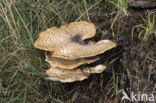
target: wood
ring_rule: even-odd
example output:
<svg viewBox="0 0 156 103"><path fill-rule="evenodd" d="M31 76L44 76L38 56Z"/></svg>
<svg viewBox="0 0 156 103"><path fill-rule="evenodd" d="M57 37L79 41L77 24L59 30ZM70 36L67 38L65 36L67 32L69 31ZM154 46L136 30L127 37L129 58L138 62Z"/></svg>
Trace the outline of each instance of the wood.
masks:
<svg viewBox="0 0 156 103"><path fill-rule="evenodd" d="M136 8L152 8L156 7L156 0L128 0L128 3L129 7Z"/></svg>

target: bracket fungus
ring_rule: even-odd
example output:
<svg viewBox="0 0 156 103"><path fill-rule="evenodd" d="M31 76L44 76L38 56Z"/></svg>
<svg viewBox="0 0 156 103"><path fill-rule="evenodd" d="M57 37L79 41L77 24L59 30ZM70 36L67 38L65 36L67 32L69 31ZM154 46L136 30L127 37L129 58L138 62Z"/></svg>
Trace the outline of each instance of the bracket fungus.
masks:
<svg viewBox="0 0 156 103"><path fill-rule="evenodd" d="M46 73L48 76L48 78L46 79L57 81L65 82L69 82L80 81L85 79L89 77L88 76L91 74L89 73L100 73L107 67L103 65L96 65L98 66L90 67L86 67L82 69L81 68L71 69L73 70L59 68L53 67L51 67L48 71L47 69Z"/></svg>
<svg viewBox="0 0 156 103"><path fill-rule="evenodd" d="M73 60L66 59L55 57L53 57L51 52L45 52L46 57L46 61L52 66L55 67L57 67L65 69L73 69L81 65L85 64L89 64L94 62L100 59L98 56L91 57L85 58L81 58Z"/></svg>
<svg viewBox="0 0 156 103"><path fill-rule="evenodd" d="M116 45L113 41L109 40L101 40L97 42L92 43L90 42L86 43L84 40L88 39L92 37L96 34L96 28L93 23L90 23L85 21L81 21L79 22L74 22L67 25L62 26L58 28L57 27L53 27L39 34L39 38L36 41L34 45L37 48L45 50L46 60L50 65L51 67L50 69L46 71L47 76L48 74L48 79L56 81L66 82L70 82L79 81L86 79L90 74L91 73L100 73L107 67L102 64L96 66L90 67L84 67L81 65L91 64L95 62L101 58L97 55L104 53L106 51L111 49L115 47Z"/></svg>

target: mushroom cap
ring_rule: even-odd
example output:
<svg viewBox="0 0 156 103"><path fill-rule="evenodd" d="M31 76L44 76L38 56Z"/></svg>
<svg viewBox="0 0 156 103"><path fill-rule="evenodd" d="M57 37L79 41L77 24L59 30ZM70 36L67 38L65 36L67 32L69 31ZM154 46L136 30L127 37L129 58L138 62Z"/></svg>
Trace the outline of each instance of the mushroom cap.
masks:
<svg viewBox="0 0 156 103"><path fill-rule="evenodd" d="M47 79L55 81L68 82L81 81L87 78L89 78L87 77L91 74L89 73L99 73L103 72L104 69L105 71L106 66L102 65L98 65L94 67L87 67L82 69L80 68L69 70L71 69L64 69L52 67L48 70L46 72L47 76L48 75Z"/></svg>
<svg viewBox="0 0 156 103"><path fill-rule="evenodd" d="M54 67L58 67L64 69L73 69L81 65L85 64L89 64L94 62L100 59L98 56L90 57L86 58L82 58L73 60L65 59L56 57L52 57L52 52L45 52L46 57L46 61L52 66Z"/></svg>
<svg viewBox="0 0 156 103"><path fill-rule="evenodd" d="M102 53L116 46L117 45L113 42L109 40L102 40L94 44L95 43L90 43L86 44L83 40L90 38L94 36L96 32L96 27L91 23L84 21L80 21L82 22L74 22L67 25L62 26L59 28L53 27L45 31L40 33L39 37L34 44L36 48L39 48L48 51L53 52L53 57L57 57L67 59L71 59L84 58L94 56Z"/></svg>
<svg viewBox="0 0 156 103"><path fill-rule="evenodd" d="M73 70L65 69L64 69L52 67L50 69L46 71L47 76L48 75L47 79L55 81L68 82L80 81L85 79L89 77L87 76L90 74L86 73L85 74L82 70L78 70L72 69Z"/></svg>

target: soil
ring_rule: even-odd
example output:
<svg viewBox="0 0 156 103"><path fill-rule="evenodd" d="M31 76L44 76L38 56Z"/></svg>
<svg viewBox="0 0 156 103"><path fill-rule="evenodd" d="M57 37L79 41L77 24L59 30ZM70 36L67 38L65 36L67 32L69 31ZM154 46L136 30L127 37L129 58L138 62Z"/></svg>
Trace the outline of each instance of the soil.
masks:
<svg viewBox="0 0 156 103"><path fill-rule="evenodd" d="M128 13L128 17L123 14L119 14L119 15L113 26L113 29L109 29L113 21L116 16L116 14L110 15L110 17L101 16L97 21L96 16L97 15L92 15L91 17L91 21L94 22L97 27L101 29L108 30L108 31L98 35L94 38L91 40L98 40L107 38L109 39L113 39L118 45L117 47L101 55L101 58L103 58L103 63L107 65L107 68L103 73L99 74L93 74L89 77L90 78L80 82L68 83L58 83L58 86L62 86L65 91L66 89L66 96L62 96L61 100L67 101L64 103L120 103L121 99L121 95L117 92L122 89L129 95L131 90L137 93L140 92L147 92L149 93L153 91L156 91L154 88L156 87L156 42L155 44L156 39L154 35L150 37L148 41L139 40L138 37L139 33L141 32L142 28L137 28L134 30L134 34L132 36L132 28L137 25L141 23L143 23L142 18L143 17L147 17L147 11L145 10L129 10ZM107 21L105 22L102 21ZM114 74L114 79L113 77Z"/></svg>
<svg viewBox="0 0 156 103"><path fill-rule="evenodd" d="M105 34L102 34L100 37L98 36L93 39L96 40L107 38L111 38L110 34L114 33L114 41L118 43L118 47L106 53L105 54L105 55L101 57L104 58L105 63L108 67L106 71L105 71L101 74L94 74L90 76L90 78L81 82L77 82L70 84L64 84L65 88L69 91L72 91L67 94L66 102L67 101L70 103L115 103L120 102L121 98L114 95L115 89L119 90L123 89L128 93L126 94L130 94L130 91L133 91L137 93L140 92L145 92L149 93L156 90L154 90L156 78L156 42L155 44L156 39L154 36L149 38L151 39L147 42L143 42L145 41L138 40L138 36L142 29L141 28L137 28L132 37L132 28L136 25L143 22L141 18L146 16L146 11L144 10L129 10L128 13L129 16L124 16L121 14L118 18L114 25L113 29L114 30L110 29L110 25L112 22L112 20L108 18L108 19L103 21L107 21L108 22L96 23L99 21L93 21L100 26L98 27L101 28L105 28L105 30L107 26L109 31ZM114 71L116 84L113 83L114 80L112 79L113 69ZM114 15L110 15L113 16L110 18L112 18L116 17ZM115 87L113 89L113 86L117 86Z"/></svg>

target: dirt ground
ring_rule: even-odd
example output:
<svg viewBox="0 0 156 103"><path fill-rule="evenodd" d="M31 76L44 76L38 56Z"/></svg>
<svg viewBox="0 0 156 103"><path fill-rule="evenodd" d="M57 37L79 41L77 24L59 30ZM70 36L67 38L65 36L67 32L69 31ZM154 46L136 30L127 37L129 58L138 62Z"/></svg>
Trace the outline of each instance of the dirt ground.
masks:
<svg viewBox="0 0 156 103"><path fill-rule="evenodd" d="M138 40L138 36L142 29L137 27L134 31L133 37L132 34L132 28L136 25L142 22L141 18L146 16L147 14L146 10L129 10L128 13L129 16L124 16L121 14L117 18L113 26L113 30L109 28L113 21L112 21L115 16L114 15L110 15L110 17L107 17L101 16L99 20L96 20L93 15L91 19L97 26L98 28L102 28L105 27L105 29L109 29L109 31L107 32L103 32L102 36L99 36L99 35L92 39L96 41L97 40L107 38L109 37L111 39L113 38L115 42L117 42L118 46L110 51L107 52L101 55L101 58L103 58L103 63L107 65L108 66L106 70L101 74L92 74L89 78L89 79L79 82L69 83L58 83L57 85L62 87L66 92L66 96L62 96L60 99L65 101L68 103L120 103L121 98L122 94L118 93L120 89L124 89L125 92L130 95L130 91L134 91L135 93L142 92L150 93L150 92L154 93L156 91L155 86L156 88L155 82L156 84L156 42L155 44L156 39L153 34L150 38L150 40L146 41ZM129 101L125 101L122 103L129 103ZM115 34L114 37L109 35L114 34ZM102 21L108 21L106 22L100 22ZM114 78L112 78L113 76L114 74ZM60 91L60 95L62 94ZM49 102L50 103L50 99Z"/></svg>

